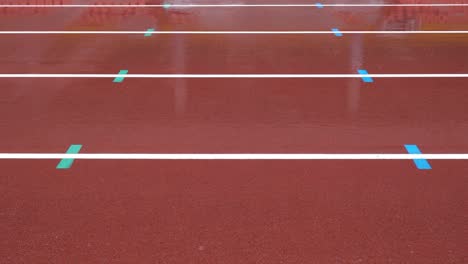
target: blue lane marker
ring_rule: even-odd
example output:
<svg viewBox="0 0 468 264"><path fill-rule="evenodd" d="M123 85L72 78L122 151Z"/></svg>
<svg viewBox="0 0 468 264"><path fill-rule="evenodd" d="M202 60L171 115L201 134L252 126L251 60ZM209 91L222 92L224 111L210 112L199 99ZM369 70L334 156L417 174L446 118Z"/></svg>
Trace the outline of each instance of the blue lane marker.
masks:
<svg viewBox="0 0 468 264"><path fill-rule="evenodd" d="M172 5L168 3L164 3L163 6L164 9L169 9L171 6Z"/></svg>
<svg viewBox="0 0 468 264"><path fill-rule="evenodd" d="M143 35L146 37L150 37L155 30L154 28L151 28L147 29L147 32Z"/></svg>
<svg viewBox="0 0 468 264"><path fill-rule="evenodd" d="M72 165L74 161L74 159L62 159L59 163L56 168L59 169L69 169ZM69 154L78 154L82 147L82 145L71 145L67 151L66 153Z"/></svg>
<svg viewBox="0 0 468 264"><path fill-rule="evenodd" d="M117 77L112 81L115 83L119 83L123 82L124 79L126 74L128 73L128 70L120 70L118 74L121 75Z"/></svg>
<svg viewBox="0 0 468 264"><path fill-rule="evenodd" d="M421 170L428 170L432 169L430 165L426 159L415 159L413 160L417 168ZM405 147L408 153L411 154L422 154L417 145L405 145Z"/></svg>
<svg viewBox="0 0 468 264"><path fill-rule="evenodd" d="M324 7L322 3L316 3L316 7L320 9L322 9Z"/></svg>
<svg viewBox="0 0 468 264"><path fill-rule="evenodd" d="M373 81L373 80L369 75L368 77L369 73L366 71L368 70L361 69L357 71L359 72L358 73L362 75L362 80L367 83L372 83Z"/></svg>
<svg viewBox="0 0 468 264"><path fill-rule="evenodd" d="M340 31L339 29L335 28L333 28L332 31L334 32L335 36L340 37L344 36L343 35Z"/></svg>

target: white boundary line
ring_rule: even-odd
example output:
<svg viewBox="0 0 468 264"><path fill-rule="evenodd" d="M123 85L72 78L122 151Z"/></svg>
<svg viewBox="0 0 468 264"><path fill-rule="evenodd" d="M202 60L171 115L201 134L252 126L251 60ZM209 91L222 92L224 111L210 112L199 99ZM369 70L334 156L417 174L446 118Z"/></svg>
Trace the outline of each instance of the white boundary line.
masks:
<svg viewBox="0 0 468 264"><path fill-rule="evenodd" d="M130 153L108 154L101 153L99 154L74 154L52 153L0 153L0 159L74 159L107 160L412 160L416 159L437 160L468 160L468 154L201 154L197 153L185 154L134 154Z"/></svg>
<svg viewBox="0 0 468 264"><path fill-rule="evenodd" d="M367 74L363 75L359 74L0 74L0 78L114 78L121 77L126 79L129 78L188 78L205 79L216 78L253 78L261 79L274 78L362 78L366 77L375 78L468 78L468 73L460 73L452 74L447 74Z"/></svg>
<svg viewBox="0 0 468 264"><path fill-rule="evenodd" d="M286 34L331 34L335 34L337 33L329 29L328 31L152 31L151 35L178 34L258 34L273 34L277 35ZM102 34L135 34L142 35L148 33L148 31L0 31L0 35L15 34L19 35L22 34L56 34L54 35L61 34L63 35L68 34L95 34L93 35ZM345 34L468 34L468 30L456 30L448 31L442 30L420 31L340 31L340 33Z"/></svg>
<svg viewBox="0 0 468 264"><path fill-rule="evenodd" d="M62 8L73 7L77 8L88 7L111 7L120 8L124 7L141 8L155 7L160 8L162 7L167 8L177 7L192 8L201 7L199 8L212 7L220 7L226 8L233 7L317 7L317 4L172 4L169 3L165 4L144 4L140 5L118 4L113 5L107 4L76 4L54 5L45 5L33 4L29 5L25 4L6 4L0 5L3 8L7 7L16 8L28 8L47 7ZM326 4L322 3L321 6L326 7L447 7L468 6L468 4L447 3L445 4Z"/></svg>

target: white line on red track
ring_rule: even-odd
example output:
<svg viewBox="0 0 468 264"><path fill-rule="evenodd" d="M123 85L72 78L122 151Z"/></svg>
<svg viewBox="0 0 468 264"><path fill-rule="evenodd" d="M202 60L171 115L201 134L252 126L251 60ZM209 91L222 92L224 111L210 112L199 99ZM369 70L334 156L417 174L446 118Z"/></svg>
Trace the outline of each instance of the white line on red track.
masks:
<svg viewBox="0 0 468 264"><path fill-rule="evenodd" d="M125 79L130 78L196 78L200 79L223 78L258 78L262 79L273 78L361 78L365 77L376 78L468 78L468 73L444 74L368 74L364 75L358 74L123 74L125 75L119 74L0 74L0 78L109 78L124 77Z"/></svg>
<svg viewBox="0 0 468 264"><path fill-rule="evenodd" d="M277 35L286 34L326 34L333 35L337 33L331 30L327 30L325 31L152 31L151 35L160 34L273 34ZM142 35L148 33L148 31L0 31L0 35L14 34L16 35L23 34L27 35L32 34L71 34L119 34L137 34ZM454 30L448 31L442 30L420 31L340 31L340 33L345 34L468 34L468 30Z"/></svg>
<svg viewBox="0 0 468 264"><path fill-rule="evenodd" d="M468 160L468 154L283 154L244 154L228 154L224 153L214 154L189 153L179 154L149 154L123 153L75 154L53 153L0 153L0 159L80 159L103 160L412 160L416 159L439 160Z"/></svg>
<svg viewBox="0 0 468 264"><path fill-rule="evenodd" d="M163 7L168 8L176 7L193 8L198 7L202 8L209 7L225 7L223 8L236 7L317 7L317 4L173 4L167 3L169 4L144 4L140 5L136 4L135 5L129 4L68 4L60 5L20 4L6 4L0 5L1 8L7 7L18 8L51 7L59 8L74 7L80 8L81 7L111 7L120 8L124 7L141 8L155 7L159 8ZM324 7L447 7L468 6L468 4L453 3L437 4L424 3L420 4L320 4Z"/></svg>

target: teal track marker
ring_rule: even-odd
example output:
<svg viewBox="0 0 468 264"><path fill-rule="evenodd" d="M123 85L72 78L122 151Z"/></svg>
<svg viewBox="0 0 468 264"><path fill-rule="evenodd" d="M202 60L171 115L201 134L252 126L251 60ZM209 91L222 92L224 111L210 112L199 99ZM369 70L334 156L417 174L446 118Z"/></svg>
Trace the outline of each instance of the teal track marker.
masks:
<svg viewBox="0 0 468 264"><path fill-rule="evenodd" d="M340 30L336 28L332 28L332 32L334 32L334 35L338 37L342 37L343 35Z"/></svg>
<svg viewBox="0 0 468 264"><path fill-rule="evenodd" d="M359 69L358 72L361 76L362 74L362 80L367 83L372 83L373 81L374 80L370 77L368 72L366 71L368 70L363 69Z"/></svg>
<svg viewBox="0 0 468 264"><path fill-rule="evenodd" d="M119 83L123 82L124 79L126 74L128 73L128 70L120 70L118 74L121 75L117 77L112 81L115 83Z"/></svg>
<svg viewBox="0 0 468 264"><path fill-rule="evenodd" d="M322 9L324 7L322 3L316 3L316 7L320 9Z"/></svg>
<svg viewBox="0 0 468 264"><path fill-rule="evenodd" d="M169 9L171 6L172 5L168 3L164 3L163 6L164 9Z"/></svg>
<svg viewBox="0 0 468 264"><path fill-rule="evenodd" d="M150 37L155 30L154 28L149 28L145 34L143 35L146 37Z"/></svg>
<svg viewBox="0 0 468 264"><path fill-rule="evenodd" d="M56 168L59 169L69 169L72 165L74 161L74 159L62 159L59 163ZM82 147L82 145L71 145L67 151L66 153L69 154L78 154Z"/></svg>
<svg viewBox="0 0 468 264"><path fill-rule="evenodd" d="M414 159L413 161L418 169L423 170L430 170L432 169L429 163L426 159ZM405 147L408 153L411 154L422 154L417 145L405 145Z"/></svg>

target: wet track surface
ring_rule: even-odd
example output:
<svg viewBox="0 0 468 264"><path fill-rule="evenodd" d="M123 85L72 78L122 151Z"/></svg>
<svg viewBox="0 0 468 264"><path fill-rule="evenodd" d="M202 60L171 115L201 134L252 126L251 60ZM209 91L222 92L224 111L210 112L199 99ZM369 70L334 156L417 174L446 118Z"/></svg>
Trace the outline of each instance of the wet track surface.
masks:
<svg viewBox="0 0 468 264"><path fill-rule="evenodd" d="M418 170L410 160L251 161L186 161L76 160L69 170L56 170L57 160L1 160L0 203L1 263L250 263L464 263L468 262L467 241L468 161L431 160L432 170ZM0 78L0 153L64 153L71 144L82 144L84 153L405 153L404 144L416 144L425 153L468 153L467 78L375 79L373 83L365 83L360 79L128 79L118 84L109 79L78 78ZM90 35L16 35L0 35L0 73L91 73L114 74L125 68L130 73L270 74L355 73L360 68L373 73L468 73L468 34L417 35L413 34L295 35ZM302 30L468 30L468 7L427 7L423 7L225 8L0 8L0 30L135 30ZM282 3L278 1L256 1L255 3ZM432 1L405 1L418 4ZM63 4L82 3L63 0Z"/></svg>

